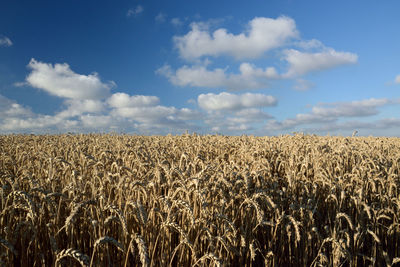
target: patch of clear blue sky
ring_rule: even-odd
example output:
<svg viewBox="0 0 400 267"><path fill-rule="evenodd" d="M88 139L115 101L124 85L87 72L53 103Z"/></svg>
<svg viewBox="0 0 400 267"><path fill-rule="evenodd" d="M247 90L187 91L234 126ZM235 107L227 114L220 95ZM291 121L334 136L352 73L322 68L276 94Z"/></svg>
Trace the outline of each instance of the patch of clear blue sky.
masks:
<svg viewBox="0 0 400 267"><path fill-rule="evenodd" d="M26 66L31 58L48 63L68 63L73 71L80 74L99 73L103 81L114 80L118 86L112 90L134 94L155 95L161 98L161 104L179 107L191 106L186 101L191 98L196 99L200 93L219 92L224 90L195 88L182 88L171 85L165 78L155 74L156 69L167 63L176 68L186 64L173 48L172 36L188 33L190 22L223 19L216 25L236 34L242 32L250 20L258 16L275 18L283 14L294 19L302 39L317 39L336 50L356 53L359 57L357 64L311 74L304 77L315 84L314 88L305 92L298 92L291 89L293 82L275 82L272 88L254 91L273 95L279 99L278 108L269 108L265 110L279 119L291 117L298 113L307 111L306 105L314 105L319 102L350 101L374 97L399 97L399 85L388 85L400 71L399 1L267 1L192 1L182 0L166 1L88 0L50 1L37 0L33 1L3 0L0 4L0 33L13 41L14 46L0 49L0 94L32 108L35 112L49 114L59 110L63 100L29 87L14 87L13 83L22 81L29 72ZM210 67L230 66L230 70L236 71L240 62L227 58L210 58L213 63ZM267 68L271 62L282 64L272 50L264 58L254 61L257 67ZM127 17L127 10L142 4L144 11L136 16ZM155 16L161 12L166 14L166 23L155 23ZM175 17L182 19L183 25L179 27L172 26L170 20ZM44 101L48 104L40 105Z"/></svg>

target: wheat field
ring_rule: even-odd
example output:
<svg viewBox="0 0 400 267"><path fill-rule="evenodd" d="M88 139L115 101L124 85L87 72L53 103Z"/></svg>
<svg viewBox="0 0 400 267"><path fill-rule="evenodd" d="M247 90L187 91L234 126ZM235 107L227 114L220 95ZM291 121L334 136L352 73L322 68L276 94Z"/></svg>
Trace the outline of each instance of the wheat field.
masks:
<svg viewBox="0 0 400 267"><path fill-rule="evenodd" d="M9 266L393 266L400 262L400 138L356 137L323 137L299 134L276 137L231 136L186 134L179 136L142 136L102 134L66 134L62 135L0 135L0 179L1 183L0 246L0 265Z"/></svg>

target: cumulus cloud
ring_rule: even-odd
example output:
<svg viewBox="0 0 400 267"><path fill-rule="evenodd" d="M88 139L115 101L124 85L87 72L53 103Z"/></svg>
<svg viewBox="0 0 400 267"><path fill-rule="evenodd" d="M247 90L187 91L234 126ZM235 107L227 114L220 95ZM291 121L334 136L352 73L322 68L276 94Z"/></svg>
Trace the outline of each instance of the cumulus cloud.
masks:
<svg viewBox="0 0 400 267"><path fill-rule="evenodd" d="M208 111L228 110L232 111L236 111L247 108L264 107L273 106L277 104L277 100L272 96L261 94L247 93L239 95L223 92L224 93L216 94L211 93L207 94L200 94L198 97L198 103L201 108Z"/></svg>
<svg viewBox="0 0 400 267"><path fill-rule="evenodd" d="M113 118L112 116L108 115L103 115L88 114L80 116L80 121L83 127L87 129L95 129L114 130L123 129L123 125L122 124L118 118Z"/></svg>
<svg viewBox="0 0 400 267"><path fill-rule="evenodd" d="M250 134L255 132L259 130L264 122L272 118L273 117L263 111L259 108L244 108L239 110L209 110L208 113L204 118L204 122L209 128L213 132L223 133L228 134L241 134L245 133Z"/></svg>
<svg viewBox="0 0 400 267"><path fill-rule="evenodd" d="M29 86L38 88L49 94L64 98L62 110L52 115L36 114L29 109L5 97L0 95L0 133L16 132L55 133L69 131L77 131L81 132L90 131L108 131L112 130L152 134L156 133L163 134L170 132L178 133L187 130L200 128L192 122L201 119L201 112L186 108L169 107L160 105L160 99L156 96L135 95L119 92L110 95L110 89L116 84L112 82L106 83L102 82L97 74L84 75L78 74L71 70L68 64L50 64L37 61L33 58L28 66L31 71L26 78L26 82L16 84L20 86Z"/></svg>
<svg viewBox="0 0 400 267"><path fill-rule="evenodd" d="M25 107L18 103L5 97L0 95L0 128L2 133L20 132L24 132L28 131L33 132L38 132L49 131L56 126L60 129L66 127L72 126L74 123L69 120L60 118L56 116L45 115L39 114L34 114L29 107Z"/></svg>
<svg viewBox="0 0 400 267"><path fill-rule="evenodd" d="M138 15L144 11L144 8L140 5L139 5L134 8L129 9L127 12L127 16L129 17L133 16L137 16Z"/></svg>
<svg viewBox="0 0 400 267"><path fill-rule="evenodd" d="M300 76L313 71L318 71L332 68L340 65L349 64L353 64L357 63L358 57L357 55L352 53L346 52L338 52L331 48L327 48L322 51L314 53L304 52L299 51L295 49L289 49L284 52L284 60L288 62L289 68L286 74L283 75L286 77L293 77Z"/></svg>
<svg viewBox="0 0 400 267"><path fill-rule="evenodd" d="M117 108L138 107L149 106L154 106L158 104L159 102L159 98L155 96L151 96L137 95L131 96L125 93L115 93L107 100L108 104L112 107Z"/></svg>
<svg viewBox="0 0 400 267"><path fill-rule="evenodd" d="M304 91L312 88L314 84L301 78L310 72L321 71L348 64L355 64L358 60L358 55L350 52L339 51L325 46L322 42L316 39L306 40L301 40L294 19L284 16L276 18L256 17L248 22L247 29L241 33L233 34L223 27L211 32L210 28L215 28L212 22L192 22L190 31L183 35L173 37L174 44L182 58L190 61L193 65L185 65L174 70L167 63L155 72L168 78L172 84L179 86L226 89L232 91L251 89L264 89L270 87L272 80L295 80L294 90ZM239 72L229 71L229 66L212 68L208 57L217 57L222 55L230 56L238 60L249 59L239 64ZM274 66L262 67L254 65L251 59L258 59L271 49L277 49L276 55L282 55L281 60L287 64L277 62ZM278 58L271 57L271 62Z"/></svg>
<svg viewBox="0 0 400 267"><path fill-rule="evenodd" d="M269 87L271 81L279 79L296 79L296 83L293 89L305 91L313 87L314 83L298 78L310 72L324 70L347 64L356 64L359 57L355 54L347 52L338 52L331 48L324 48L319 52L302 52L298 50L292 49L285 50L283 60L288 63L288 70L280 75L274 67L260 68L249 62L244 62L240 64L238 73L228 73L228 68L220 68L208 69L209 61L202 65L183 66L174 70L167 64L157 70L156 73L165 76L173 84L179 86L201 87L214 88L222 88L230 90L260 89Z"/></svg>
<svg viewBox="0 0 400 267"><path fill-rule="evenodd" d="M253 119L257 120L270 118L272 117L258 108L246 108L235 112L235 115L242 118Z"/></svg>
<svg viewBox="0 0 400 267"><path fill-rule="evenodd" d="M122 93L117 93L110 97L107 102L112 108L111 114L117 117L129 118L135 121L148 124L151 123L159 123L163 121L190 120L197 119L199 114L197 112L187 108L178 109L174 107L169 107L158 105L159 100L158 97L152 96L144 96L140 95L132 96Z"/></svg>
<svg viewBox="0 0 400 267"><path fill-rule="evenodd" d="M0 119L3 118L25 117L28 117L32 115L32 113L30 109L23 106L1 95L0 96Z"/></svg>
<svg viewBox="0 0 400 267"><path fill-rule="evenodd" d="M28 66L31 71L27 77L25 83L18 83L18 86L29 86L41 89L46 93L63 98L62 110L51 115L37 114L25 107L5 97L0 95L0 133L19 132L33 132L40 133L74 131L84 132L89 131L108 131L112 130L152 134L156 133L163 134L170 132L178 133L187 130L194 130L200 128L193 122L201 119L202 113L197 110L160 105L160 100L157 96L145 95L130 95L121 91L110 95L110 88L116 84L112 82L106 83L102 82L97 74L84 75L78 74L71 70L68 64L50 64L37 61L33 58Z"/></svg>
<svg viewBox="0 0 400 267"><path fill-rule="evenodd" d="M41 129L48 128L54 125L55 124L51 121L52 117L48 115L49 119L45 119L45 117L39 118L28 118L24 119L20 118L4 118L1 122L1 128L3 133L9 133L14 132L12 133L24 132L28 131L29 132L35 132Z"/></svg>
<svg viewBox="0 0 400 267"><path fill-rule="evenodd" d="M190 110L186 108L181 109L158 105L156 106L145 106L133 107L115 108L110 113L112 116L134 124L137 130L152 134L159 133L178 132L182 132L185 130L198 129L198 126L191 122L199 117L196 111Z"/></svg>
<svg viewBox="0 0 400 267"><path fill-rule="evenodd" d="M267 51L277 47L281 46L291 38L297 38L298 34L294 20L288 17L282 16L276 19L261 17L257 17L251 20L248 24L248 29L244 32L237 35L230 33L225 29L221 28L211 33L199 23L192 23L190 32L183 36L175 36L174 41L175 45L179 52L181 57L189 60L199 58L203 56L212 56L229 55L238 59L247 58L253 58L258 57Z"/></svg>
<svg viewBox="0 0 400 267"><path fill-rule="evenodd" d="M397 75L395 78L395 83L400 84L400 75Z"/></svg>
<svg viewBox="0 0 400 267"><path fill-rule="evenodd" d="M166 77L167 77L172 84L179 86L201 87L214 88L224 88L230 90L259 89L268 87L270 80L278 79L280 77L274 67L269 67L265 69L258 68L249 63L242 63L239 68L239 74L227 74L226 69L216 68L212 70L208 70L205 66L200 65L192 66L184 66L174 71L172 69L169 65L164 65L155 72Z"/></svg>
<svg viewBox="0 0 400 267"><path fill-rule="evenodd" d="M233 117L228 117L226 121L237 124L245 124L254 123L267 120L272 118L272 116L257 108L247 108L234 112Z"/></svg>
<svg viewBox="0 0 400 267"><path fill-rule="evenodd" d="M310 113L298 114L294 118L286 119L280 122L275 120L272 120L267 123L267 129L280 130L290 129L299 125L325 123L335 123L339 118L364 117L376 115L379 113L377 108L391 104L399 104L399 100L390 100L386 98L377 99L373 98L363 100L347 102L323 103L317 105L312 108Z"/></svg>
<svg viewBox="0 0 400 267"><path fill-rule="evenodd" d="M47 64L32 59L28 66L31 70L24 85L39 88L49 94L63 98L62 110L50 115L33 113L30 108L22 106L14 101L0 95L0 133L20 132L47 133L56 133L73 131L84 132L98 131L103 132L112 131L135 132L141 134L154 134L181 133L186 130L206 132L208 127L214 128L218 126L224 131L235 133L235 131L250 131L258 124L272 117L260 109L275 105L277 101L274 97L268 95L247 93L238 95L228 93L214 94L201 94L193 104L198 105L201 109L178 108L173 106L165 106L160 104L160 100L157 96L145 95L132 95L121 92L110 94L110 89L113 83L102 83L97 74L85 75L78 74L71 70L68 64ZM258 76L267 75L268 70L257 69L253 66L244 64L240 67L242 76Z"/></svg>
<svg viewBox="0 0 400 267"><path fill-rule="evenodd" d="M164 106L158 104L159 98L154 96L130 95L123 93L117 93L106 99L101 100L85 99L67 99L64 103L66 108L60 112L51 115L37 114L17 103L0 95L0 133L19 132L31 132L40 133L76 131L82 132L93 131L99 131L103 132L114 131L133 132L151 134L165 134L170 132L181 133L188 129L194 131L201 128L193 122L201 119L202 115L200 111L189 109Z"/></svg>
<svg viewBox="0 0 400 267"><path fill-rule="evenodd" d="M359 117L376 115L378 112L377 108L394 102L390 100L385 98L377 99L371 98L365 100L348 102L328 103L323 104L316 106L312 108L312 113L318 116L329 117Z"/></svg>
<svg viewBox="0 0 400 267"><path fill-rule="evenodd" d="M110 89L115 85L113 82L103 83L100 79L97 73L86 75L77 74L71 70L69 65L65 63L52 65L52 64L45 63L32 59L28 65L28 68L31 69L31 73L26 78L27 85L43 90L52 95L69 99L101 99L108 96Z"/></svg>
<svg viewBox="0 0 400 267"><path fill-rule="evenodd" d="M105 108L105 104L104 102L100 100L85 99L83 100L69 99L64 102L64 103L67 107L68 108L60 112L55 116L57 116L61 118L67 118L89 113L94 114L102 112Z"/></svg>
<svg viewBox="0 0 400 267"><path fill-rule="evenodd" d="M222 132L229 133L248 132L255 129L257 125L272 117L260 109L277 104L275 99L270 96L259 94L252 94L248 93L239 95L224 93L217 95L199 95L198 103L206 112L199 110L160 105L158 96L131 95L119 92L112 95L106 99L68 99L64 100L65 109L52 115L35 114L28 109L4 97L0 97L0 126L1 132L31 132L40 133L76 131L82 132L93 131L105 132L110 131L134 132L142 134L152 134L181 133L186 130L197 131L207 131L207 127L213 128L220 127Z"/></svg>
<svg viewBox="0 0 400 267"><path fill-rule="evenodd" d="M0 46L9 47L13 45L12 41L7 37L5 36L0 36Z"/></svg>
<svg viewBox="0 0 400 267"><path fill-rule="evenodd" d="M186 129L193 129L194 125L189 121L200 119L201 114L197 111L186 108L179 109L175 107L170 107L159 105L160 100L157 96L134 95L129 95L125 93L115 93L106 100L107 104L111 109L109 113L112 117L117 118L122 121L128 121L135 125L136 129L150 133L151 130L156 131L152 133L158 133L161 131L180 131Z"/></svg>
<svg viewBox="0 0 400 267"><path fill-rule="evenodd" d="M144 122L156 121L162 118L164 118L172 115L176 113L176 108L173 107L157 106L148 107L144 106L141 106L137 107L126 107L116 108L113 110L113 114L119 116L127 118L131 118L137 121Z"/></svg>
<svg viewBox="0 0 400 267"><path fill-rule="evenodd" d="M398 135L398 129L400 125L400 118L381 118L374 121L363 122L362 118L379 114L379 108L393 104L400 104L399 98L394 100L385 98L375 99L374 98L348 102L321 103L311 108L310 113L298 114L293 118L277 121L262 109L276 105L276 99L268 95L247 93L238 95L228 93L212 94L202 94L198 96L197 103L200 109L179 108L160 105L158 97L153 96L131 95L124 93L117 93L104 100L81 99L65 99L65 109L53 115L35 114L31 109L0 95L0 133L7 133L55 133L75 131L82 132L106 132L110 131L127 132L133 132L141 134L156 134L181 133L187 130L205 133L216 132L227 134L260 134L275 133L279 134L286 131L303 131L322 134L335 132L351 134L352 131L361 129L366 130L368 134L373 133L387 135Z"/></svg>

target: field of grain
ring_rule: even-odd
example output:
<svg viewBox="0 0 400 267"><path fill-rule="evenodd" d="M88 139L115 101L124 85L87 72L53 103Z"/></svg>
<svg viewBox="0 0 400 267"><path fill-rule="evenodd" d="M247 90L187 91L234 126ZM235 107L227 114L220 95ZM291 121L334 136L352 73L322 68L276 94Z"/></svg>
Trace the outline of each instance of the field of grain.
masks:
<svg viewBox="0 0 400 267"><path fill-rule="evenodd" d="M179 136L92 135L0 135L0 179L1 183L0 246L0 265L9 266L300 266L390 266L400 262L400 142L399 138L325 137L302 135L271 137L242 137L185 135Z"/></svg>

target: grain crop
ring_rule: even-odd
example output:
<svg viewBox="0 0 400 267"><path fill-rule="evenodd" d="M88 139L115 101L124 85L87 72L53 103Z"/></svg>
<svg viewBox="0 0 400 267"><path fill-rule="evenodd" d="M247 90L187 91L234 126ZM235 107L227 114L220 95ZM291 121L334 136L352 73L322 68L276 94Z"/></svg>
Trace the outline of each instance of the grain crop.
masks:
<svg viewBox="0 0 400 267"><path fill-rule="evenodd" d="M232 136L187 134L176 136L145 136L106 134L65 134L61 135L0 135L0 265L9 266L393 266L400 263L400 139L381 137L347 137L294 134L276 137Z"/></svg>

